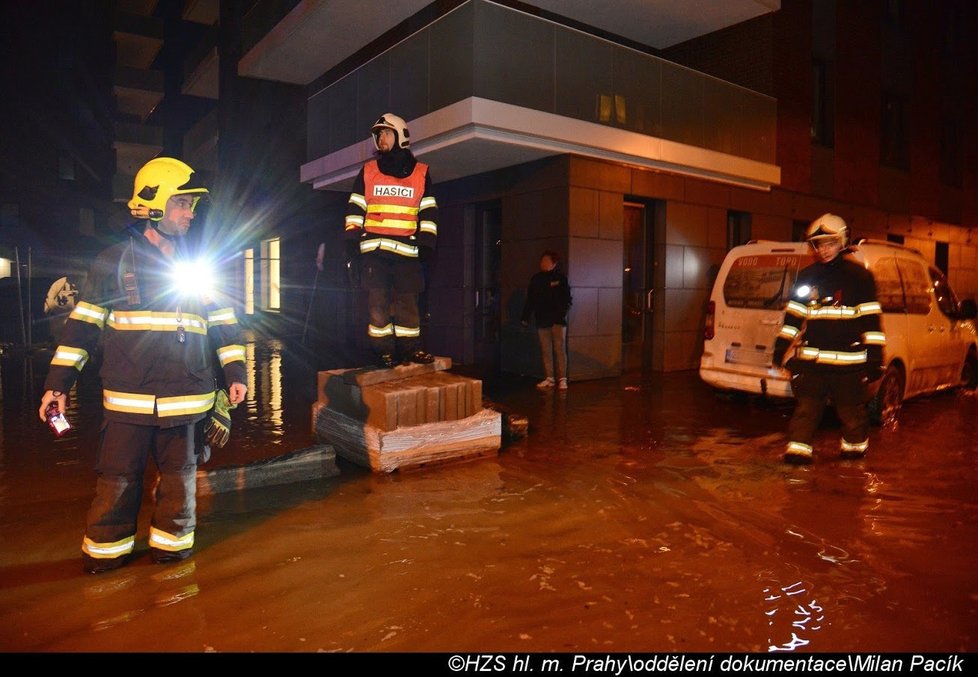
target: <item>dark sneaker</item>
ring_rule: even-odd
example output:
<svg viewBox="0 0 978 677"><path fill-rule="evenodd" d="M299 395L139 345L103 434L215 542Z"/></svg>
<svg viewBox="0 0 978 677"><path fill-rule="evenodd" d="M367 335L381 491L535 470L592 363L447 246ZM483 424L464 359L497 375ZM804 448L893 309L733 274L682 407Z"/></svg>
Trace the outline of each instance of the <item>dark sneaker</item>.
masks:
<svg viewBox="0 0 978 677"><path fill-rule="evenodd" d="M102 559L83 554L83 565L85 572L92 574L98 574L103 573L120 568L129 560L129 555L124 555L119 557Z"/></svg>
<svg viewBox="0 0 978 677"><path fill-rule="evenodd" d="M157 564L162 564L184 560L190 557L193 553L192 548L178 551L167 551L154 548L150 548L153 561Z"/></svg>
<svg viewBox="0 0 978 677"><path fill-rule="evenodd" d="M392 354L385 353L378 356L376 363L378 367L385 368L394 368L397 364Z"/></svg>
<svg viewBox="0 0 978 677"><path fill-rule="evenodd" d="M413 353L407 358L406 363L423 364L430 364L434 362L435 358L433 355L422 350L418 350Z"/></svg>

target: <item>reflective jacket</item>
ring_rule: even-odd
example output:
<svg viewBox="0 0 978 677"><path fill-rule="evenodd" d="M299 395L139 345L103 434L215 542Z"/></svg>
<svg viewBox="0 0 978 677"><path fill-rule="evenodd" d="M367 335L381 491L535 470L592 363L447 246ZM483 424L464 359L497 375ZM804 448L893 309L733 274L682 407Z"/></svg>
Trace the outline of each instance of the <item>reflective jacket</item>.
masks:
<svg viewBox="0 0 978 677"><path fill-rule="evenodd" d="M179 253L168 259L140 233L103 251L92 266L77 304L67 320L43 388L67 393L101 340L103 355L101 371L105 420L166 427L193 423L203 418L213 406L218 385L213 349L224 372L225 383L245 382L244 351L235 313L231 306L173 290L172 266Z"/></svg>
<svg viewBox="0 0 978 677"><path fill-rule="evenodd" d="M412 171L401 177L384 173L376 159L365 164L358 175L348 202L345 230L348 237L358 239L360 254L377 252L417 258L421 247L434 248L437 236L437 203L431 192L431 183L427 164L415 161Z"/></svg>
<svg viewBox="0 0 978 677"><path fill-rule="evenodd" d="M799 274L790 300L786 306L784 320L775 344L775 356L778 360L793 342L796 347L794 354L788 357L794 359L793 368L806 364L839 367L865 368L867 364L877 367L882 364L882 349L886 341L880 322L882 310L877 298L875 283L870 272L857 263L840 255L828 263L816 263L803 269Z"/></svg>

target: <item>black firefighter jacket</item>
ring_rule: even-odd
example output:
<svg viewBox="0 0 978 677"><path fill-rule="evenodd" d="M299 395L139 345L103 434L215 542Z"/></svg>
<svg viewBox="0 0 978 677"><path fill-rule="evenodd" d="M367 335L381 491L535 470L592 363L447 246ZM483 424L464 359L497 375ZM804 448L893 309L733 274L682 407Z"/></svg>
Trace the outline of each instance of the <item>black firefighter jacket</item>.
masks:
<svg viewBox="0 0 978 677"><path fill-rule="evenodd" d="M103 352L101 371L105 420L168 427L192 423L204 418L213 406L218 385L216 363L223 367L225 384L245 381L244 352L236 316L229 303L217 303L196 293L188 295L174 291L173 266L180 253L169 260L140 233L133 235L101 252L92 266L77 304L68 318L43 388L67 393L83 367L100 344Z"/></svg>

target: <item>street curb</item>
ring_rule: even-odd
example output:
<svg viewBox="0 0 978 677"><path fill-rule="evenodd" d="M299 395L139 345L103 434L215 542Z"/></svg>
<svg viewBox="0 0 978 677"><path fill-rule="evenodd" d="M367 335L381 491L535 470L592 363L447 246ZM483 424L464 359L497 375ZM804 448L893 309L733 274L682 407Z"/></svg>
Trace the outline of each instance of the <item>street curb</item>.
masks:
<svg viewBox="0 0 978 677"><path fill-rule="evenodd" d="M283 455L238 466L229 466L206 470L197 470L197 492L198 496L325 478L336 476L340 473L335 461L335 451L331 445L317 445Z"/></svg>

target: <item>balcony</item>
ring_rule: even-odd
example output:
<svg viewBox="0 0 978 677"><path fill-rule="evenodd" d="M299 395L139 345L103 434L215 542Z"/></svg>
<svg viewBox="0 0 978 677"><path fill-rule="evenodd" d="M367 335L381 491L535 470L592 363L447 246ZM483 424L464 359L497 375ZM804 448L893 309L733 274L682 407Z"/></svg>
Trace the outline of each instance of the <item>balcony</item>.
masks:
<svg viewBox="0 0 978 677"><path fill-rule="evenodd" d="M216 100L219 98L219 71L220 59L217 47L217 29L213 28L208 30L204 37L187 58L184 67L184 78L181 90L183 94Z"/></svg>
<svg viewBox="0 0 978 677"><path fill-rule="evenodd" d="M162 46L164 34L162 20L153 17L122 11L118 11L115 16L113 35L117 50L117 62L122 65L137 68L147 69L151 67L157 56Z"/></svg>
<svg viewBox="0 0 978 677"><path fill-rule="evenodd" d="M553 155L569 153L679 173L764 190L780 181L780 169L774 164L777 102L770 97L550 21L483 0L473 0L447 14L308 98L308 161L301 169L301 179L320 189L346 190L362 162L373 154L368 127L382 112L394 112L410 122L414 153L437 168L437 180L445 181Z"/></svg>
<svg viewBox="0 0 978 677"><path fill-rule="evenodd" d="M113 77L113 91L116 101L117 109L120 113L134 117L144 121L160 102L164 94L164 77L162 71L122 66L117 66Z"/></svg>

